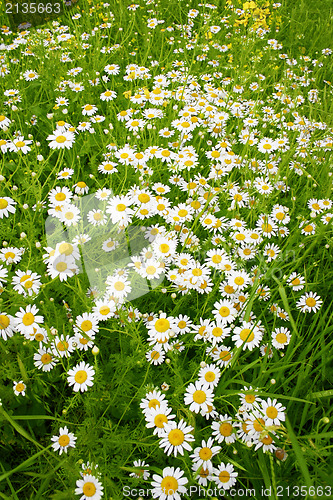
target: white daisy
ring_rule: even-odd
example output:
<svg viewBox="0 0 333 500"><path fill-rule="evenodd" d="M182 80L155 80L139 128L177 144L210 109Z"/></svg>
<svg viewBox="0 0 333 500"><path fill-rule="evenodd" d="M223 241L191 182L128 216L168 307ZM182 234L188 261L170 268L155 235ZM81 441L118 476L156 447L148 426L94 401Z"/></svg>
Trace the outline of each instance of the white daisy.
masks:
<svg viewBox="0 0 333 500"><path fill-rule="evenodd" d="M68 448L71 447L75 448L75 443L77 438L76 438L74 434L69 432L67 426L63 427L65 428L60 428L59 431L59 435L56 435L52 436L51 441L53 442L52 447L54 451L58 451L59 449L59 454L60 456L63 452L67 453Z"/></svg>
<svg viewBox="0 0 333 500"><path fill-rule="evenodd" d="M82 392L87 391L89 387L93 386L93 382L95 371L90 365L82 361L72 369L68 371L67 378L69 385L73 387L74 392L78 392L79 390Z"/></svg>
<svg viewBox="0 0 333 500"><path fill-rule="evenodd" d="M176 457L178 453L184 456L184 450L191 451L192 447L189 443L195 439L192 433L194 429L192 426L188 426L182 419L178 424L176 422L172 421L164 425L164 431L161 436L159 446L164 449L165 453L169 456L172 452Z"/></svg>

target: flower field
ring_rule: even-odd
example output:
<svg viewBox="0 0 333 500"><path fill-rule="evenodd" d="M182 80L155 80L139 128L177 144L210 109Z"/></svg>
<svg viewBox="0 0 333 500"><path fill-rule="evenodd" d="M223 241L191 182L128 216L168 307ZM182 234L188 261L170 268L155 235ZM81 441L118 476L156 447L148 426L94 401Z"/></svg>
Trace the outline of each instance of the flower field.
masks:
<svg viewBox="0 0 333 500"><path fill-rule="evenodd" d="M333 498L332 462L332 282L332 169L333 123L332 74L333 10L329 2L318 3L224 0L207 3L178 0L141 0L135 4L122 0L16 4L1 0L0 47L0 498L7 500L106 500L154 498L162 500L234 498Z"/></svg>

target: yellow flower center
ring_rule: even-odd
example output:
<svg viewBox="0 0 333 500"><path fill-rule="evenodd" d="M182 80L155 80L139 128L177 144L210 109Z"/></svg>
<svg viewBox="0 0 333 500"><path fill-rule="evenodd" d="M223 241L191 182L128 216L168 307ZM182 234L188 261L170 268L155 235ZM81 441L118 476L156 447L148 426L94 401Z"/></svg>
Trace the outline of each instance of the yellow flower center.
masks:
<svg viewBox="0 0 333 500"><path fill-rule="evenodd" d="M107 306L102 306L99 310L100 314L105 315L109 314L110 310L111 309Z"/></svg>
<svg viewBox="0 0 333 500"><path fill-rule="evenodd" d="M230 315L230 309L228 307L224 306L219 309L219 313L222 317L226 317Z"/></svg>
<svg viewBox="0 0 333 500"><path fill-rule="evenodd" d="M271 406L266 409L266 413L267 417L271 419L275 419L277 417L278 413L277 409L275 407Z"/></svg>
<svg viewBox="0 0 333 500"><path fill-rule="evenodd" d="M56 270L61 273L62 272L64 272L67 268L67 264L64 262L58 262L55 267L56 267Z"/></svg>
<svg viewBox="0 0 333 500"><path fill-rule="evenodd" d="M8 205L8 204L7 200L3 199L0 199L0 210L1 210L5 209Z"/></svg>
<svg viewBox="0 0 333 500"><path fill-rule="evenodd" d="M67 350L69 346L68 342L64 341L59 341L61 342L58 342L57 346L57 350L62 352L67 351Z"/></svg>
<svg viewBox="0 0 333 500"><path fill-rule="evenodd" d="M45 366L45 364L49 364L52 360L52 356L50 354L46 353L41 356L41 361Z"/></svg>
<svg viewBox="0 0 333 500"><path fill-rule="evenodd" d="M193 394L193 401L199 404L201 404L205 402L207 397L205 392L201 390L196 390Z"/></svg>
<svg viewBox="0 0 333 500"><path fill-rule="evenodd" d="M174 446L176 446L181 445L184 441L185 437L183 431L182 431L179 429L174 429L170 431L168 437L169 442Z"/></svg>
<svg viewBox="0 0 333 500"><path fill-rule="evenodd" d="M57 138L55 139L57 143L63 143L67 141L65 140L67 140L65 136L61 135L57 136L59 137L55 137Z"/></svg>
<svg viewBox="0 0 333 500"><path fill-rule="evenodd" d="M151 399L149 402L148 406L149 408L153 408L155 409L160 406L160 402L156 399Z"/></svg>
<svg viewBox="0 0 333 500"><path fill-rule="evenodd" d="M61 192L60 192L55 195L55 199L58 201L63 201L67 198L66 197L65 193Z"/></svg>
<svg viewBox="0 0 333 500"><path fill-rule="evenodd" d="M221 337L223 333L223 329L219 327L214 327L212 331L212 335L215 337Z"/></svg>
<svg viewBox="0 0 333 500"><path fill-rule="evenodd" d="M58 440L60 446L64 447L68 446L68 445L70 441L70 439L68 435L61 435Z"/></svg>
<svg viewBox="0 0 333 500"><path fill-rule="evenodd" d="M77 371L74 377L76 383L82 384L83 383L87 380L88 376L86 371L84 370L81 370Z"/></svg>
<svg viewBox="0 0 333 500"><path fill-rule="evenodd" d="M170 329L170 321L164 318L161 318L156 321L155 326L156 331L160 332L158 333L163 333Z"/></svg>
<svg viewBox="0 0 333 500"><path fill-rule="evenodd" d="M250 329L246 328L244 330L243 328L241 332L240 333L240 339L244 342L249 342L253 341L254 337L254 334Z"/></svg>
<svg viewBox="0 0 333 500"><path fill-rule="evenodd" d="M253 426L256 432L262 432L264 428L265 423L264 419L260 418L258 418L254 421Z"/></svg>
<svg viewBox="0 0 333 500"><path fill-rule="evenodd" d="M0 330L6 329L9 326L10 322L9 318L8 317L4 315L0 315Z"/></svg>
<svg viewBox="0 0 333 500"><path fill-rule="evenodd" d="M96 491L96 487L94 483L92 482L85 482L82 489L83 492L86 497L92 497L95 495Z"/></svg>
<svg viewBox="0 0 333 500"><path fill-rule="evenodd" d="M164 424L168 422L167 416L163 414L159 414L155 416L154 421L155 426L159 428L163 428Z"/></svg>
<svg viewBox="0 0 333 500"><path fill-rule="evenodd" d="M28 312L29 313L25 313L22 319L22 321L25 326L29 326L34 323L35 319L34 315L32 313Z"/></svg>
<svg viewBox="0 0 333 500"><path fill-rule="evenodd" d="M205 374L205 380L208 382L213 382L215 380L216 376L214 372L212 371L210 371Z"/></svg>
<svg viewBox="0 0 333 500"><path fill-rule="evenodd" d="M15 388L17 392L21 392L24 391L25 387L23 383L18 383Z"/></svg>
<svg viewBox="0 0 333 500"><path fill-rule="evenodd" d="M203 460L205 461L210 460L213 454L210 448L206 447L203 447L199 452L199 457Z"/></svg>
<svg viewBox="0 0 333 500"><path fill-rule="evenodd" d="M314 307L316 304L316 300L314 298L308 297L306 300L306 305L310 307Z"/></svg>
<svg viewBox="0 0 333 500"><path fill-rule="evenodd" d="M276 336L276 341L281 344L285 344L287 341L287 337L285 333L278 333Z"/></svg>
<svg viewBox="0 0 333 500"><path fill-rule="evenodd" d="M178 488L178 481L172 476L167 476L165 477L164 477L161 483L161 488L162 492L166 495L170 495L169 494L173 496L176 492Z"/></svg>
<svg viewBox="0 0 333 500"><path fill-rule="evenodd" d="M220 472L219 476L219 480L223 483L227 483L229 481L230 477L230 475L228 471L224 471Z"/></svg>
<svg viewBox="0 0 333 500"><path fill-rule="evenodd" d="M243 277L236 277L234 281L236 285L241 286L239 285L243 285L244 281L245 281Z"/></svg>
<svg viewBox="0 0 333 500"><path fill-rule="evenodd" d="M246 394L245 397L245 401L250 404L253 404L255 400L255 396L252 394Z"/></svg>
<svg viewBox="0 0 333 500"><path fill-rule="evenodd" d="M117 205L116 208L117 211L121 211L121 212L126 210L126 205L121 203Z"/></svg>
<svg viewBox="0 0 333 500"><path fill-rule="evenodd" d="M122 282L120 281L116 281L118 282L115 282L114 287L117 291L121 291L124 290L125 286L126 285Z"/></svg>
<svg viewBox="0 0 333 500"><path fill-rule="evenodd" d="M233 429L231 424L227 422L225 422L220 425L219 430L221 435L227 437L231 435L232 433L232 429Z"/></svg>

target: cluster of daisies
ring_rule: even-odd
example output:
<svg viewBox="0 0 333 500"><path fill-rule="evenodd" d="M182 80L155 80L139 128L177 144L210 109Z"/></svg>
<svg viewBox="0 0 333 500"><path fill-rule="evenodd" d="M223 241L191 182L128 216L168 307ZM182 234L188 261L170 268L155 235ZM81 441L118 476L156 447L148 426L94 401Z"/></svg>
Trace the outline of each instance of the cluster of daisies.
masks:
<svg viewBox="0 0 333 500"><path fill-rule="evenodd" d="M222 443L229 445L239 440L249 447L254 446L256 450L260 448L265 452L275 452L281 461L287 459L287 454L275 444L274 438L277 434L285 417L285 408L275 400L259 398L257 389L245 388L239 395L241 403L234 417L227 414L221 415L215 409L213 402L214 396L213 392L219 381L219 374L214 366L206 365L201 368L196 382L189 385L186 390L184 397L184 402L193 413L200 413L208 419L212 419L211 426L211 435L206 439L202 439L201 444L193 449L193 443L195 439L193 426L188 425L183 419L178 422L163 393L156 389L149 391L141 401L140 405L146 421L146 427L152 429L159 440L159 447L163 449L168 456L188 455L192 462L192 470L197 484L206 487L210 487L212 481L219 489L228 490L236 484L238 474L231 463L218 462L220 451L223 455ZM152 486L159 489L160 494L170 495L173 499L178 494L187 492L184 486L188 481L183 470L167 467L163 471L163 476L153 476ZM130 476L146 480L150 478L149 465L140 459L132 464L137 470Z"/></svg>
<svg viewBox="0 0 333 500"><path fill-rule="evenodd" d="M1 27L0 76L9 79L12 71L20 75L16 88L6 88L0 107L0 149L6 161L37 165L32 180L48 167L48 155L58 155L58 163L34 206L23 203L17 186L11 185L5 170L0 177L0 216L2 225L32 211L44 215L46 239L31 248L25 233L21 233L20 246L3 241L0 250L0 291L11 296L0 307L0 338L8 342L15 333L34 345L33 365L46 374L56 367L67 370L65 379L75 393L83 393L93 386L97 368L85 361L86 356L98 354L99 332L108 320L137 322L146 348L145 357L154 370L162 370L172 352L185 357L187 345L195 345L203 357L196 381L189 383L183 393L186 410L209 421L210 433L195 447L194 427L173 414L164 393L154 388L140 403L147 426L158 439L158 444L168 458L188 455L197 483L205 487L212 482L222 491L234 487L238 474L227 460L222 446L238 441L286 459L280 436L286 416L284 407L275 399L263 399L258 389L248 385L239 393L240 405L231 416L213 400L223 371L232 367L235 354L247 353L277 359L292 340L288 313L280 302L272 302L268 270L288 258L283 250L292 230L303 246L332 223L332 199L312 195L295 217L293 183L312 184L313 161L320 165L332 149L333 135L326 123L312 119L311 105L320 105L323 93L317 89L317 67L323 71L332 51L325 48L316 60L303 55L297 60L283 52L283 45L270 36L266 23L256 24L250 35L259 47L248 58L254 68L263 54L281 68L281 82L274 82L271 92L266 88L266 75L254 71L249 82L247 76L231 77L236 52L231 43L234 27L230 16L215 16L216 5L207 4L188 11L186 25L167 25L157 12L149 13L147 28L165 35L165 45L171 50L167 69L151 58L149 65L123 64L117 54L122 46L105 42L115 16L108 12L108 20L79 37L56 21L33 37L30 29L16 34ZM87 295L94 300L91 309L73 318L70 305L64 303L68 320L62 333L49 325L52 320L37 303L44 286L54 280L61 286L84 271L91 282ZM28 99L30 82L36 80L43 84L45 69L34 70L32 62L40 46L64 67L64 75L55 75L55 98L48 102L42 118L31 114L18 130L17 114ZM211 304L195 318L190 313L174 315L165 310L151 311L147 300L141 310L128 304L132 299L147 294L151 289L189 302L208 296ZM309 285L297 269L280 278L292 303L301 313L317 313L324 301ZM189 481L181 468L169 466L152 476L151 491L154 498L178 500ZM99 500L104 492L96 464L84 464L74 492L83 499ZM76 436L65 426L51 438L53 450L61 455L76 446ZM87 144L95 151L98 142L98 152L89 165L89 177L76 164L65 161ZM71 43L88 62L92 39L100 41L100 62L94 58L94 72L84 70ZM138 459L132 477L150 478L149 465ZM28 380L13 381L14 396L25 396L30 389ZM248 2L237 14L248 22L254 2ZM44 264L33 270L33 259L25 257L33 251ZM257 318L263 309L267 314L267 327ZM133 17L140 5L132 4L127 8ZM19 72L20 56L30 61ZM73 23L84 21L80 14L73 14ZM123 179L136 179L129 187ZM91 6L90 17L99 8ZM184 37L184 49L177 44ZM194 59L191 67L184 61ZM319 188L314 182L311 192Z"/></svg>

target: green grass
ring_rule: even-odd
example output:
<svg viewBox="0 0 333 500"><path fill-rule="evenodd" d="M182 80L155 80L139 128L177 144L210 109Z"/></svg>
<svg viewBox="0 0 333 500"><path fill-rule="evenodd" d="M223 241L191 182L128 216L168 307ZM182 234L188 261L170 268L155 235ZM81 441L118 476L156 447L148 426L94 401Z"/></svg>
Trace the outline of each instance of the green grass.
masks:
<svg viewBox="0 0 333 500"><path fill-rule="evenodd" d="M16 202L15 212L3 217L0 224L0 259L8 246L26 249L19 263L0 262L9 273L0 294L0 335L7 315L15 316L18 310L34 303L42 316L49 349L55 334L73 336L76 317L91 312L95 302L87 291L93 284L84 271L63 281L51 277L43 258L47 248L65 239L61 222L50 229L57 219L47 219L49 194L57 185L74 191L76 182L86 182L90 196L103 187L120 196L135 188L146 189L152 197L154 183L162 183L171 189L165 196L171 207L200 199L201 209L183 226L199 239L191 246L179 241L176 253L187 252L203 265L210 249L222 248L236 268L245 270L251 278L244 303L239 302L240 310L255 331L257 324L265 330L260 343L272 348L272 358L258 346L251 350L236 346L230 335L223 342L234 354L229 366L221 368L221 377L214 391L214 404L219 415L229 414L234 422L239 421L240 394L247 387L257 388L261 399L275 399L285 407L286 420L267 430L277 446L288 454L283 462L272 452L265 453L239 439L229 445L223 442L219 453L212 460L215 468L222 462L232 464L238 474L236 489L255 489L255 498L333 498L332 468L332 316L332 221L325 225L320 218L332 208L311 217L308 200L332 200L331 150L320 142L332 136L332 56L321 53L333 44L333 7L328 0L307 1L281 0L282 6L265 8L263 1L257 2L271 30L261 35L250 30L256 22L254 9L238 13L239 3L216 2L216 10L195 1L163 0L153 3L141 1L135 13L128 9L129 2L110 0L109 5L83 0L58 21L73 35L69 42L58 42L56 26L51 23L29 29L26 45L0 50L0 68L6 64L10 72L0 78L0 114L13 122L0 132L0 140L14 140L14 133L32 141L28 154L7 151L0 156L0 202L7 196ZM187 487L196 485L190 454L212 435L212 421L189 409L183 399L189 384L197 382L200 364L215 362L206 352L210 342L194 341L194 331L176 336L185 350L169 350L161 366L148 363L145 355L150 349L144 315L164 313L169 317L184 314L197 326L202 318L213 320L214 304L222 298L219 288L229 274L210 268L211 292L199 294L195 289L185 294L168 278L117 309L116 317L99 322L99 329L87 351L75 349L69 357L61 357L53 369L45 373L33 363L40 344L16 331L7 339L0 337L0 499L72 500L83 463L99 464L92 472L103 485L105 500L126 498L124 487L136 488L135 499L150 488L153 474L161 475L165 467L179 467L188 480ZM148 162L150 173L119 162L110 143L120 149L127 144L140 153L154 146L181 153L181 144L167 145L181 136L172 123L186 104L195 77L206 96L202 75L213 75L211 82L216 91L226 89L225 105L211 110L198 109L195 114L202 122L185 146L194 146L199 164L179 172L187 184L198 174L207 180L206 198L182 189L169 181L178 171L154 155ZM194 428L193 451L175 456L165 454L153 429L148 428L139 404L151 390L165 384L170 387L163 391L177 423L182 419ZM288 236L263 237L250 262L236 255L239 246L228 227L221 234L222 240L216 248L211 228L205 228L201 216L241 220L253 231L261 215L270 214L276 204L289 208ZM117 117L119 112L133 108L141 118L141 105L128 100L139 92L153 95L154 79L178 68L182 71L170 77L164 107L149 102L142 109L161 108L164 116L135 135ZM258 119L257 138L288 136L289 149L276 152L277 172L255 170L254 161L265 162L270 156L238 139L250 110L249 104L240 118L231 114L230 104L253 101L252 118ZM86 104L96 105L104 122L91 124L96 133L78 132L70 149L51 150L48 138L62 119L76 127L90 118L80 112ZM221 140L227 140L242 164L225 175L209 178L213 161L206 156ZM277 118L265 118L266 105L293 123L296 111L307 120L327 125L310 129L307 157L298 154L299 124L291 131ZM100 246L107 237L116 237L114 228L103 234L80 220L77 231L92 237L83 266L101 267ZM86 392L74 392L67 382L68 371L83 360L95 369L93 384ZM13 288L17 271L40 274L41 285L36 296L26 296ZM51 448L51 439L64 426L77 437L76 444L60 455ZM154 212L150 218L133 217L132 226L158 225L175 237L177 224ZM295 304L305 292L316 292L324 303L318 312L304 313ZM208 127L209 111L216 115L227 110L230 116L222 136L215 138ZM271 334L278 327L288 327L292 340L283 350L272 347ZM253 207L231 206L230 185L236 185L254 201ZM255 186L257 176L266 178L271 185L283 181L288 190L275 189L270 195L261 194ZM149 464L150 478L146 481L128 476L139 458ZM130 63L150 69L148 78L123 80ZM98 168L108 151L119 170L111 175L101 174ZM305 102L294 108L276 98L279 83L291 101L303 96ZM293 271L305 278L304 290L294 291L286 282ZM62 79L84 83L83 92L59 91ZM269 262L263 253L266 244L276 244L281 253ZM188 9L198 9L191 36L186 35ZM103 82L104 66L118 63L120 72ZM303 235L300 225L305 221L315 221L315 234ZM27 395L14 395L13 382L24 381ZM118 96L109 102L100 100L100 93L112 89ZM18 35L1 33L0 44L9 45ZM56 104L56 97L68 97L67 114ZM172 138L161 137L158 131L166 126L176 131ZM71 179L56 178L65 167L75 170ZM147 27L149 17L165 21L153 29ZM10 88L19 90L20 102L5 94ZM308 97L309 89L317 89L319 99L313 103ZM28 82L23 75L34 70L40 77ZM44 41L50 36L61 49L53 50ZM269 287L268 301L259 296L260 287ZM266 43L272 38L283 45L277 51ZM136 275L131 285L136 292L143 283ZM279 306L287 321L268 310ZM242 493L224 492L226 498L242 498ZM219 33L208 35L209 26L221 26ZM221 53L212 43L231 46ZM82 71L74 77L67 71L80 67ZM233 85L243 85L243 93L234 92ZM8 18L2 13L0 24L8 26ZM72 61L61 62L60 55L68 54ZM259 82L260 90L250 90L252 82ZM289 65L280 53L297 62ZM67 231L72 238L77 230L71 226ZM292 161L299 163L297 171L289 166ZM310 79L309 85L303 87L301 78ZM231 327L242 325L237 316ZM88 81L99 77L97 87ZM99 27L104 22L110 22L110 28ZM83 340L91 338L81 329ZM43 209L32 209L43 201ZM24 54L29 47L35 56ZM207 62L220 61L216 68ZM136 322L130 319L135 307ZM205 489L217 486L212 480ZM82 41L83 32L92 36ZM220 22L227 15L230 23ZM207 52L206 60L197 57ZM219 496L208 492L206 498ZM100 351L91 351L94 343ZM79 20L71 17L80 12Z"/></svg>

